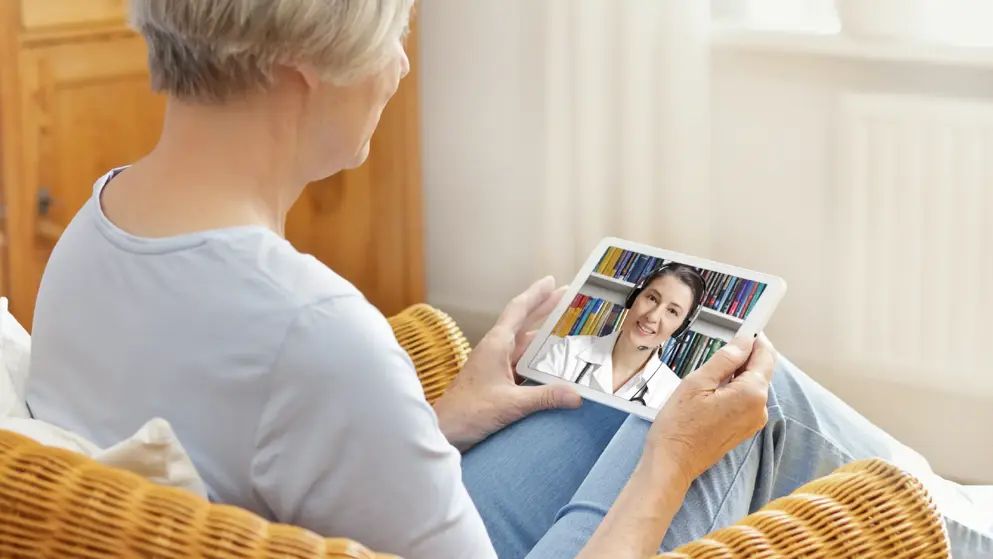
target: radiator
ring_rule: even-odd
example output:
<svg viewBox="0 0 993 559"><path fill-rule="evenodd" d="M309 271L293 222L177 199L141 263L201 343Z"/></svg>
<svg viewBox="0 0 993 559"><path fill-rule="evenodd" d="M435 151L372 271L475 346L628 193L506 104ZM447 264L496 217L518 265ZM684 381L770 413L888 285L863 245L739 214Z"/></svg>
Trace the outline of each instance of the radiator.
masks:
<svg viewBox="0 0 993 559"><path fill-rule="evenodd" d="M836 361L856 374L946 390L993 394L993 159L993 103L900 95L859 93L842 96L835 145L839 159L833 185L831 269L835 291L824 295L832 300L832 335Z"/></svg>

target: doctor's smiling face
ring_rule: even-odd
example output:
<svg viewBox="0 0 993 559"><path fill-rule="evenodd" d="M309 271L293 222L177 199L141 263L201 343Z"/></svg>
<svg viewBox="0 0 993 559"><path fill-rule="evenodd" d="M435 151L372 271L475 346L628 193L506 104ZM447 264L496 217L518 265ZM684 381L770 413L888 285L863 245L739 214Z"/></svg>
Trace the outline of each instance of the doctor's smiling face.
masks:
<svg viewBox="0 0 993 559"><path fill-rule="evenodd" d="M644 346L654 348L666 342L683 323L693 308L693 304L698 296L692 283L681 277L680 273L668 273L652 280L638 296L633 303L623 322L621 337L633 347Z"/></svg>

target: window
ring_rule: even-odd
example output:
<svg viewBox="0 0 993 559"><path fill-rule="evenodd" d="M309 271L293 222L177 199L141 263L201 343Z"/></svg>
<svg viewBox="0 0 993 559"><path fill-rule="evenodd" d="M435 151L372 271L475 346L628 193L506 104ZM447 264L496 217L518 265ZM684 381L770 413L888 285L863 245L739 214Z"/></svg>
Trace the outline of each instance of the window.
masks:
<svg viewBox="0 0 993 559"><path fill-rule="evenodd" d="M822 33L835 33L844 30L847 17L851 28L857 28L860 21L868 25L896 26L918 22L916 35L919 40L952 44L993 46L993 0L712 0L712 15L716 21L758 29L771 29L787 31L814 31ZM917 6L916 18L910 10L911 6Z"/></svg>

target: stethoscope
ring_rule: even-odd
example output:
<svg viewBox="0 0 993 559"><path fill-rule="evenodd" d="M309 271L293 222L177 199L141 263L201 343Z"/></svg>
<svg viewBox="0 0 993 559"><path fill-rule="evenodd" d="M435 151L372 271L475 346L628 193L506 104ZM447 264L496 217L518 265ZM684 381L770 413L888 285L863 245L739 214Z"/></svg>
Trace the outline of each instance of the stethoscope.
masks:
<svg viewBox="0 0 993 559"><path fill-rule="evenodd" d="M661 354L659 354L658 358L660 362L651 376L650 375L644 384L629 400L631 402L636 402L647 407L646 398L648 390L648 385L653 378L659 371L664 364ZM574 382L578 384L582 379L593 367L594 363L587 362ZM660 353L662 346L660 345L656 351ZM598 367L601 365L597 364L595 365Z"/></svg>

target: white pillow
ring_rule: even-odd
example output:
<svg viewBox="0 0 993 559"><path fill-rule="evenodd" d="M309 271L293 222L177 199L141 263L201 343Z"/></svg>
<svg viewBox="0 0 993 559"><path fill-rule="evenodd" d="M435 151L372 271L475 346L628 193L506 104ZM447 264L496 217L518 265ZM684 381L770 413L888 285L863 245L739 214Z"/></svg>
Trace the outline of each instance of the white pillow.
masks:
<svg viewBox="0 0 993 559"><path fill-rule="evenodd" d="M30 417L24 398L29 371L31 344L30 335L9 312L7 297L0 297L0 417Z"/></svg>
<svg viewBox="0 0 993 559"><path fill-rule="evenodd" d="M0 419L0 429L15 432L47 446L62 448L85 456L105 465L129 471L160 485L181 488L208 499L207 490L192 461L185 451L168 422L160 418L153 419L145 424L133 435L107 449L102 449L83 437L42 421L33 419L8 417Z"/></svg>
<svg viewBox="0 0 993 559"><path fill-rule="evenodd" d="M31 342L29 334L8 311L8 300L3 296L0 300L0 429L16 432L45 445L66 449L83 455L103 464L130 471L155 483L188 490L204 498L208 497L204 482L168 422L160 418L153 418L143 425L137 432L107 449L103 449L79 435L31 417L25 402L25 396L29 373Z"/></svg>

